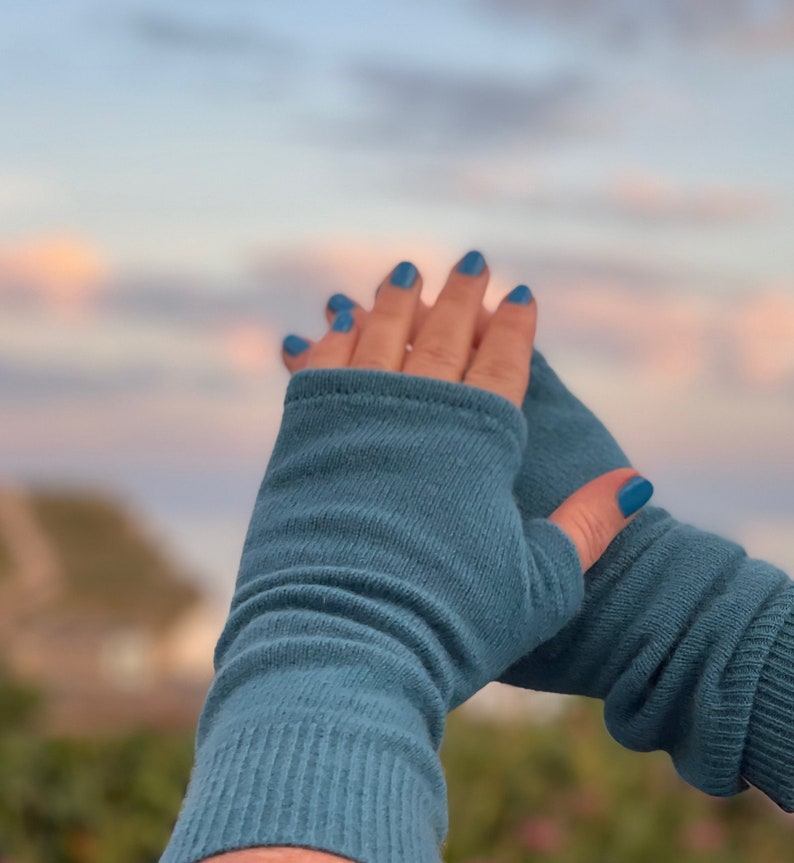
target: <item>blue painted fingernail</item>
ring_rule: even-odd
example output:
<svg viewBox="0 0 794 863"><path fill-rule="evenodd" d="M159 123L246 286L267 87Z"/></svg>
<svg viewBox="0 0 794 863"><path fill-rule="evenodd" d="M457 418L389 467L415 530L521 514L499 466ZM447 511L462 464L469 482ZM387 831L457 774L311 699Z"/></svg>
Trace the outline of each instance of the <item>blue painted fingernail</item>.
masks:
<svg viewBox="0 0 794 863"><path fill-rule="evenodd" d="M527 286L522 284L516 287L507 295L506 300L509 302L519 304L530 304L532 297L531 289Z"/></svg>
<svg viewBox="0 0 794 863"><path fill-rule="evenodd" d="M395 286L406 289L411 288L415 282L417 272L417 268L411 263L407 261L403 261L396 266L393 271L391 276L390 283Z"/></svg>
<svg viewBox="0 0 794 863"><path fill-rule="evenodd" d="M485 266L485 260L482 254L478 251L472 250L465 255L458 264L457 271L463 274L475 276L481 274Z"/></svg>
<svg viewBox="0 0 794 863"><path fill-rule="evenodd" d="M342 293L335 294L328 300L327 307L332 312L337 313L344 310L349 310L355 308L355 303Z"/></svg>
<svg viewBox="0 0 794 863"><path fill-rule="evenodd" d="M283 348L290 356L295 356L306 350L310 345L308 342L296 335L288 335L283 341Z"/></svg>
<svg viewBox="0 0 794 863"><path fill-rule="evenodd" d="M651 497L654 491L653 485L646 479L640 476L634 476L623 485L618 494L617 499L620 509L624 517L627 518L639 510Z"/></svg>
<svg viewBox="0 0 794 863"><path fill-rule="evenodd" d="M349 332L353 325L354 319L349 311L342 311L335 316L332 326L332 330L340 332Z"/></svg>

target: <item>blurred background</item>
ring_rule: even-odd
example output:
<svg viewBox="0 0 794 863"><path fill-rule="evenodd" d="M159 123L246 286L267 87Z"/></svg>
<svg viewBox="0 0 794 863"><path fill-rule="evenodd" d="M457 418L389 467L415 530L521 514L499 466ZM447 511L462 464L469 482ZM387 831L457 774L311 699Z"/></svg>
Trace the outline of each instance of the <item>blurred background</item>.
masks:
<svg viewBox="0 0 794 863"><path fill-rule="evenodd" d="M0 5L0 647L0 861L156 861L167 841L187 783L196 720L212 676L212 652L228 609L248 519L279 428L288 374L281 361L281 341L289 332L318 340L326 330L324 303L339 291L370 308L375 288L398 261L410 258L424 275L424 299L431 304L454 263L472 247L483 251L493 274L484 303L491 309L520 281L531 285L539 304L538 347L570 388L606 423L636 467L656 485L654 501L680 519L739 541L751 553L794 574L794 5L788 0L404 0L400 3L323 2L15 0ZM600 702L524 692L493 684L452 716L443 754L450 781L449 861L598 860L791 860L792 821L755 789L725 802L686 787L663 753L628 754L604 731Z"/></svg>

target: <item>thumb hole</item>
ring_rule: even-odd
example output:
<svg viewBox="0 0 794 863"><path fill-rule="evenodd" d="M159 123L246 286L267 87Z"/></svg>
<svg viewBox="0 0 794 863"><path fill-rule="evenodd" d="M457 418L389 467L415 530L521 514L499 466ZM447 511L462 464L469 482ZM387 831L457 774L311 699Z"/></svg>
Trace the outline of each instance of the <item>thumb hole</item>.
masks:
<svg viewBox="0 0 794 863"><path fill-rule="evenodd" d="M653 486L633 468L620 468L596 478L579 489L563 502L548 518L562 529L576 545L584 572L590 569L604 553L611 542L632 520L653 494Z"/></svg>

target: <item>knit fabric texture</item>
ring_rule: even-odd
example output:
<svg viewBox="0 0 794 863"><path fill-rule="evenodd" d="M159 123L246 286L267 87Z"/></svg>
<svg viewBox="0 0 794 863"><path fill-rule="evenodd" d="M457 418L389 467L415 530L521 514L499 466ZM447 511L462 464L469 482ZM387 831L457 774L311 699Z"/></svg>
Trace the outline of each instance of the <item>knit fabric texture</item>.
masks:
<svg viewBox="0 0 794 863"><path fill-rule="evenodd" d="M584 580L578 553L571 539L547 518L521 518L512 491L527 444L528 426L522 411L501 396L469 385L404 374L360 369L310 369L294 373L288 385L281 428L254 506L227 622L214 651L215 676L198 722L193 770L182 808L161 863L191 863L223 851L256 846L292 845L319 849L366 863L437 863L447 830L446 789L439 754L446 714L566 625L582 603Z"/></svg>
<svg viewBox="0 0 794 863"><path fill-rule="evenodd" d="M595 697L605 700L605 725L612 736L625 747L638 751L665 750L682 779L705 793L723 798L756 786L786 812L794 812L794 584L782 570L749 556L739 544L677 521L663 508L647 505L615 539L585 577L585 597L581 609L558 634L510 668L499 680L529 689ZM550 513L575 490L605 472L632 465L606 427L566 387L536 347L532 359L530 384L522 408L529 426L528 444L514 490L525 526Z"/></svg>

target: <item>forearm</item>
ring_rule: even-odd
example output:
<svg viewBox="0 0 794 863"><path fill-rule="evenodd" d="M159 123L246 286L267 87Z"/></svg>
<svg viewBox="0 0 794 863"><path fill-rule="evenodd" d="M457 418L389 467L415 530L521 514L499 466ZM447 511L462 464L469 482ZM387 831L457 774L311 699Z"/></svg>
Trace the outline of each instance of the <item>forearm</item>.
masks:
<svg viewBox="0 0 794 863"><path fill-rule="evenodd" d="M794 606L794 586L785 573L768 563L750 558L741 546L724 538L676 521L664 509L649 506L617 537L604 556L587 574L585 602L579 614L556 636L504 674L503 681L542 690L581 694L604 699L606 728L619 743L636 751L667 750L682 779L714 796L729 796L745 790L749 780L787 811L794 811L794 740L788 731L794 718L794 680L789 670L794 662L794 633L789 622Z"/></svg>
<svg viewBox="0 0 794 863"><path fill-rule="evenodd" d="M529 554L511 490L527 431L520 413L507 400L487 392L418 376L400 376L368 370L316 370L294 375L288 387L283 425L252 514L229 616L215 650L215 676L197 727L195 762L183 806L161 863L190 863L237 849L302 847L365 863L437 863L447 828L446 789L439 753L446 715L568 619L581 600L584 584L577 548L557 526L542 518L531 526L538 559ZM483 507L482 490L488 484L493 494Z"/></svg>
<svg viewBox="0 0 794 863"><path fill-rule="evenodd" d="M338 522L347 506L344 494L336 504L316 488L300 509L279 493L280 477L271 475L258 496L243 554L230 615L215 650L216 673L198 723L195 762L183 808L162 863L188 863L225 849L270 846L305 846L368 863L416 861L435 863L446 828L446 788L438 754L448 705L439 693L451 694L453 686L442 647L423 621L425 615L444 615L427 599L402 597L399 575L409 568L372 550L389 546L388 526L361 522L347 531Z"/></svg>
<svg viewBox="0 0 794 863"><path fill-rule="evenodd" d="M792 812L791 778L794 773L792 757L776 765L774 776L759 773L758 757L763 758L769 747L766 699L791 682L791 676L780 678L774 656L788 645L779 642L784 624L794 606L794 586L784 572L767 563L748 557L742 546L711 533L657 514L645 533L628 540L639 553L624 573L636 612L625 627L619 650L609 664L610 685L605 697L605 721L610 732L622 744L637 751L668 750L679 773L687 782L714 796L727 796L746 789L747 774L763 779L764 790L781 807ZM607 604L606 615L618 615L618 605ZM765 674L769 683L760 689L759 682ZM781 701L776 717L785 709Z"/></svg>

